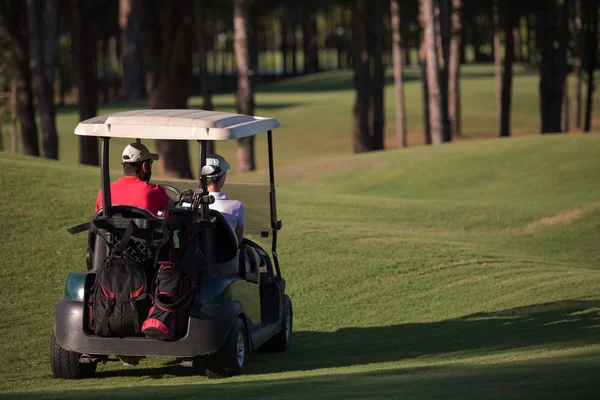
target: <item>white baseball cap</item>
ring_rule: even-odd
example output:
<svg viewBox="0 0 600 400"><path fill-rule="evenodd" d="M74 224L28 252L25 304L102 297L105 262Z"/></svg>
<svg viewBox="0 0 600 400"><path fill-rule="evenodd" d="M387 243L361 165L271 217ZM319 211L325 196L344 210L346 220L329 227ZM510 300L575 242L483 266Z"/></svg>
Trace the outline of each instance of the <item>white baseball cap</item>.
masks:
<svg viewBox="0 0 600 400"><path fill-rule="evenodd" d="M232 168L229 164L221 155L217 154L212 154L206 158L206 163L207 165L202 168L202 175L214 177L220 176L226 173L227 170Z"/></svg>
<svg viewBox="0 0 600 400"><path fill-rule="evenodd" d="M155 161L159 159L159 155L154 153L150 153L147 147L141 143L134 142L136 143L131 143L125 147L122 156L122 163L132 163L145 161L151 159Z"/></svg>

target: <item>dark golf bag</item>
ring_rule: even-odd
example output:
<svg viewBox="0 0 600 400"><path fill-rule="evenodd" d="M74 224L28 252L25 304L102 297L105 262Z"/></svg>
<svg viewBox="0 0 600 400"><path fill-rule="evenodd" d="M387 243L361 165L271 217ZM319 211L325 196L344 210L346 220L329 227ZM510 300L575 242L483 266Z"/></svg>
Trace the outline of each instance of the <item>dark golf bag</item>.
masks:
<svg viewBox="0 0 600 400"><path fill-rule="evenodd" d="M189 307L193 299L195 291L191 286L191 283L186 271L182 268L178 268L171 262L161 262L155 280L153 291L153 299L151 308L147 319L143 322L142 331L145 336L166 341L175 339L184 335L189 314Z"/></svg>
<svg viewBox="0 0 600 400"><path fill-rule="evenodd" d="M69 229L72 234L90 229L91 233L101 238L104 243L100 242L92 250L99 253L97 258L103 257L103 261L98 261L94 267L96 271L95 284L91 287L87 300L89 329L99 336L112 337L142 336L141 327L148 314L151 304L151 295L150 291L152 272L158 250L168 239L168 233L164 228L164 222L156 219L144 218L147 211L130 207L121 206L113 208L121 217L107 218L96 216L91 222Z"/></svg>
<svg viewBox="0 0 600 400"><path fill-rule="evenodd" d="M199 268L203 263L203 257L199 247L199 239L196 230L197 226L187 212L174 210L170 214L167 224L170 235L169 241L161 249L161 259L158 263L159 268L156 273L152 291L152 305L148 317L143 323L142 332L148 337L166 341L175 340L185 335L189 314L189 309L196 293Z"/></svg>
<svg viewBox="0 0 600 400"><path fill-rule="evenodd" d="M140 336L142 323L148 314L150 306L150 298L145 271L139 264L130 259L113 257L106 260L97 273L96 280L90 295L90 326L96 335L110 337Z"/></svg>

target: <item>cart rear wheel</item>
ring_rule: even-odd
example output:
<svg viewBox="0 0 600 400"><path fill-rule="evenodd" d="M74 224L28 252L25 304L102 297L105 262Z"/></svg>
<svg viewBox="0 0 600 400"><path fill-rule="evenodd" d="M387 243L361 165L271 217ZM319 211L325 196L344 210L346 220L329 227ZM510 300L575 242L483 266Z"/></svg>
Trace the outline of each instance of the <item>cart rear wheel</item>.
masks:
<svg viewBox="0 0 600 400"><path fill-rule="evenodd" d="M225 342L222 347L218 350L216 354L208 358L206 364L206 374L208 378L213 379L223 378L242 374L245 372L248 353L248 341L246 328L242 319L238 318L227 337Z"/></svg>
<svg viewBox="0 0 600 400"><path fill-rule="evenodd" d="M51 338L50 351L50 361L53 378L72 379L81 379L93 377L97 366L97 362L86 364L80 363L79 361L81 354L63 349L58 342L53 331Z"/></svg>

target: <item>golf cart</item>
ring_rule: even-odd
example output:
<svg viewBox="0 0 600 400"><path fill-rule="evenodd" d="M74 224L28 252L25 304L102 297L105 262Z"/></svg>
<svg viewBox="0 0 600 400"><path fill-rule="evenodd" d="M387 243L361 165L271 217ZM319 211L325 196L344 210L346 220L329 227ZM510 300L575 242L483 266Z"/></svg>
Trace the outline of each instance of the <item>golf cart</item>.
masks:
<svg viewBox="0 0 600 400"><path fill-rule="evenodd" d="M90 221L69 229L70 234L88 232L88 248L86 254L87 272L68 274L64 295L58 303L51 342L50 359L53 378L73 379L93 377L98 362L104 362L115 356L128 363L135 363L147 356L166 356L181 359L181 366L203 366L209 378L225 377L244 373L249 352L255 350L286 351L290 344L292 329L292 302L285 293L286 283L281 274L277 252L277 234L283 224L277 219L273 159L272 130L280 126L276 119L220 112L187 109L183 110L145 110L121 112L94 117L78 124L74 134L99 137L101 141L101 182L103 206ZM183 329L179 335L168 340L159 340L139 334L107 337L92 329L94 317L90 304L97 277L110 254L126 254L138 261L150 264L150 269L156 271L157 259L172 257L172 252L164 250L181 240L195 244L186 246L174 264L181 265L192 283ZM111 138L147 139L195 140L199 143L198 160L198 181L171 180L151 181L165 188L176 204L162 216L157 216L142 208L111 204L109 166L109 146ZM227 184L226 191L230 197L242 201L246 209L245 236L239 245L235 233L222 214L209 208L215 198L208 193L206 165L208 142L214 140L233 140L255 135L267 132L269 182L265 184ZM271 255L256 242L269 239L271 243ZM255 234L262 239L250 240L246 234ZM236 260L232 269L230 260Z"/></svg>

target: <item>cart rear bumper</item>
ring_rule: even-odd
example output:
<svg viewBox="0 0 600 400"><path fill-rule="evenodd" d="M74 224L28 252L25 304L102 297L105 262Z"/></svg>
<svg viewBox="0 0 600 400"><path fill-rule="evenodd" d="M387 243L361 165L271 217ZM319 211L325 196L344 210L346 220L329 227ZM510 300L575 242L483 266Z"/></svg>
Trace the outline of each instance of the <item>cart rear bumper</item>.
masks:
<svg viewBox="0 0 600 400"><path fill-rule="evenodd" d="M154 356L193 357L206 355L216 352L222 345L234 322L241 313L240 304L235 302L225 304L194 306L192 314L189 319L188 330L184 337L174 342L169 342L143 337L110 338L97 336L87 331L84 326L84 320L86 316L84 303L63 298L58 304L55 318L54 329L57 340L61 347L67 350L85 354L96 355Z"/></svg>

